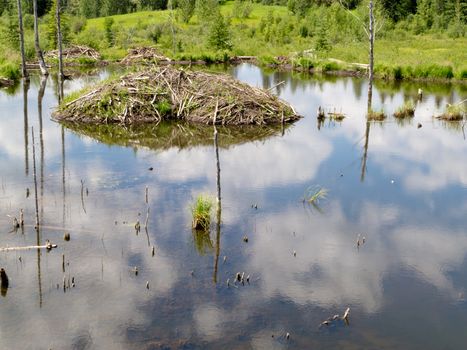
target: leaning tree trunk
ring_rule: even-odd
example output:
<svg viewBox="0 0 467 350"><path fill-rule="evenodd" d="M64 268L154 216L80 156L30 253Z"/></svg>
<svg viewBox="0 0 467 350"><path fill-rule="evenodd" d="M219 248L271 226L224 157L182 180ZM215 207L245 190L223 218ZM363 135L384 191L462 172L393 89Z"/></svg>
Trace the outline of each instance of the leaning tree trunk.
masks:
<svg viewBox="0 0 467 350"><path fill-rule="evenodd" d="M22 74L23 78L28 79L28 73L26 69L25 51L24 48L24 33L23 26L22 9L21 0L17 0L18 14L19 28L20 44L21 58L21 62Z"/></svg>
<svg viewBox="0 0 467 350"><path fill-rule="evenodd" d="M56 11L57 31L57 38L58 54L59 74L59 78L61 82L64 78L63 70L62 51L62 43L61 24L60 19L61 5L61 1L57 0L56 5Z"/></svg>
<svg viewBox="0 0 467 350"><path fill-rule="evenodd" d="M46 76L48 75L48 71L45 64L42 51L39 44L38 22L37 7L37 0L33 0L34 22L34 33L35 39L34 39L36 55L38 59L41 72L42 75Z"/></svg>
<svg viewBox="0 0 467 350"><path fill-rule="evenodd" d="M369 76L368 97L368 110L371 110L372 98L372 89L374 74L374 21L373 4L373 0L370 0L369 7L369 15L370 19L369 26L369 41L370 45L369 56Z"/></svg>

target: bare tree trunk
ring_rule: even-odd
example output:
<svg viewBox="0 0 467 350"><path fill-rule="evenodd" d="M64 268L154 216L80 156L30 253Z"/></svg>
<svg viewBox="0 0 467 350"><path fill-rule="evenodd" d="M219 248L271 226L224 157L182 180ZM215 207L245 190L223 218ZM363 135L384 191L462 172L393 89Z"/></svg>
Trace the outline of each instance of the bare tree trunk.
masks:
<svg viewBox="0 0 467 350"><path fill-rule="evenodd" d="M42 51L40 47L39 40L38 24L37 5L37 0L33 0L34 22L34 31L35 39L34 39L36 55L38 59L41 72L42 75L46 76L49 74L45 64Z"/></svg>
<svg viewBox="0 0 467 350"><path fill-rule="evenodd" d="M22 70L22 74L23 78L28 79L28 73L26 69L25 51L24 48L24 32L23 28L22 9L21 0L17 0L18 14L19 27L20 43L21 58Z"/></svg>
<svg viewBox="0 0 467 350"><path fill-rule="evenodd" d="M221 220L221 196L220 167L219 155L218 138L218 134L215 124L214 126L214 142L216 158L216 164L217 172L216 170L217 188L217 200L216 223L216 244L215 259L213 280L215 284L217 283L218 265L219 262L220 248Z"/></svg>
<svg viewBox="0 0 467 350"><path fill-rule="evenodd" d="M370 0L369 7L369 35L370 48L369 53L369 75L368 98L368 110L371 111L372 97L372 89L374 74L374 21L373 4L373 0Z"/></svg>
<svg viewBox="0 0 467 350"><path fill-rule="evenodd" d="M57 0L56 6L56 10L57 32L57 39L58 53L59 75L59 85L64 78L63 70L62 51L62 43L61 24L60 19L61 5L61 1ZM64 98L60 95L60 99ZM61 91L59 88L59 95Z"/></svg>

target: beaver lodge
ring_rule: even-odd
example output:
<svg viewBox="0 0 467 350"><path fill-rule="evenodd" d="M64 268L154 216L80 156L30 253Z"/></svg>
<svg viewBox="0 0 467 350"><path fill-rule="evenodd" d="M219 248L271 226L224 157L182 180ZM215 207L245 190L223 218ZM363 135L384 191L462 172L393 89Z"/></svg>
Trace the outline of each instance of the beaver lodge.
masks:
<svg viewBox="0 0 467 350"><path fill-rule="evenodd" d="M114 123L125 124L148 123L158 123L163 120L175 120L208 124L229 125L266 125L292 122L300 118L291 106L267 91L244 84L227 75L209 73L198 71L187 71L169 66L154 66L145 70L128 74L118 78L101 83L98 87L83 93L78 97L64 102L53 115L56 120L63 121L96 124Z"/></svg>

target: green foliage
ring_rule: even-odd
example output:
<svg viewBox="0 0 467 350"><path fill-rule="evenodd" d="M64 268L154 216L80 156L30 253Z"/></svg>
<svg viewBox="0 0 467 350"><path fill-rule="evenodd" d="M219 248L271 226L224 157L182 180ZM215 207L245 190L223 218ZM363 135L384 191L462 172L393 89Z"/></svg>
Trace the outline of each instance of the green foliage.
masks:
<svg viewBox="0 0 467 350"><path fill-rule="evenodd" d="M192 225L194 229L200 229L205 231L209 230L211 219L211 213L213 205L211 198L207 196L199 195L196 200L192 207L193 225Z"/></svg>
<svg viewBox="0 0 467 350"><path fill-rule="evenodd" d="M196 0L178 0L178 5L177 14L181 21L185 23L188 23L194 14L195 10L196 2Z"/></svg>
<svg viewBox="0 0 467 350"><path fill-rule="evenodd" d="M172 109L171 104L168 100L163 99L156 104L155 107L158 111L162 117L171 113Z"/></svg>
<svg viewBox="0 0 467 350"><path fill-rule="evenodd" d="M157 44L165 30L165 27L167 27L163 24L156 24L149 26L147 29L147 35L150 40L154 43Z"/></svg>
<svg viewBox="0 0 467 350"><path fill-rule="evenodd" d="M18 63L14 62L2 62L4 63L0 63L0 77L8 78L9 79L14 80L18 80L21 76L20 68Z"/></svg>
<svg viewBox="0 0 467 350"><path fill-rule="evenodd" d="M323 21L320 26L317 35L317 39L315 43L315 50L319 52L326 53L330 51L331 47L329 40L328 35L327 25L325 21Z"/></svg>
<svg viewBox="0 0 467 350"><path fill-rule="evenodd" d="M104 21L105 36L107 42L110 47L114 45L114 34L113 29L114 19L111 17L106 17Z"/></svg>
<svg viewBox="0 0 467 350"><path fill-rule="evenodd" d="M195 10L199 23L208 23L212 21L218 17L220 13L218 0L196 0Z"/></svg>
<svg viewBox="0 0 467 350"><path fill-rule="evenodd" d="M34 17L33 15L28 13L24 13L23 16L23 29L26 30L28 29L33 30L34 26Z"/></svg>
<svg viewBox="0 0 467 350"><path fill-rule="evenodd" d="M47 23L47 27L46 34L48 42L48 47L51 49L56 49L58 40L57 35L57 26L56 11L57 1L53 0L52 9L51 7L50 13L45 16L46 17L44 21ZM67 44L70 38L70 20L68 15L62 12L60 16L61 27L62 43Z"/></svg>
<svg viewBox="0 0 467 350"><path fill-rule="evenodd" d="M239 18L241 19L250 17L252 10L252 1L250 0L235 0L234 3L232 14L235 18Z"/></svg>
<svg viewBox="0 0 467 350"><path fill-rule="evenodd" d="M214 21L213 21L209 30L208 39L208 45L212 48L219 50L231 49L232 47L230 29L230 25L229 20L224 18L220 13Z"/></svg>
<svg viewBox="0 0 467 350"><path fill-rule="evenodd" d="M70 21L70 28L72 32L72 33L77 34L81 32L85 28L86 24L86 18L84 17L72 17Z"/></svg>
<svg viewBox="0 0 467 350"><path fill-rule="evenodd" d="M19 42L18 21L17 12L14 7L10 6L6 10L5 25L2 29L1 34L1 40L6 42L10 48L17 50L19 49Z"/></svg>

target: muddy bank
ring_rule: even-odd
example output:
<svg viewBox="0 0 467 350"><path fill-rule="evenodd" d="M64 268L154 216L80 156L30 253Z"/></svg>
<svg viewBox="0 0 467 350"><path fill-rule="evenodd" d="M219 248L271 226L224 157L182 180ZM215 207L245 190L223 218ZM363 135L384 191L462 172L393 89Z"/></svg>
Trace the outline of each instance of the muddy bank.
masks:
<svg viewBox="0 0 467 350"><path fill-rule="evenodd" d="M164 120L174 120L206 124L227 125L265 125L286 123L298 120L300 117L291 106L267 91L244 84L227 75L177 69L170 66L153 66L147 69L103 82L95 88L79 93L79 97L64 102L53 115L55 120L94 124L103 124L116 123L123 124L158 123Z"/></svg>
<svg viewBox="0 0 467 350"><path fill-rule="evenodd" d="M15 82L14 81L14 80L9 79L0 77L0 87L9 87L13 86Z"/></svg>

